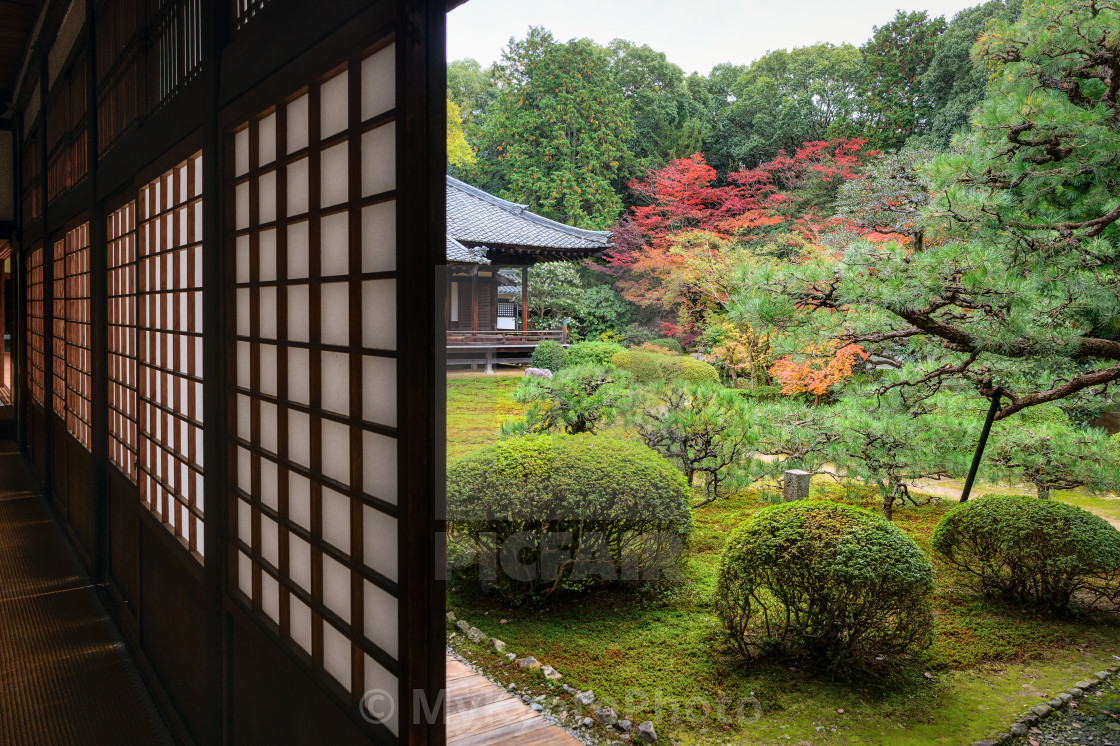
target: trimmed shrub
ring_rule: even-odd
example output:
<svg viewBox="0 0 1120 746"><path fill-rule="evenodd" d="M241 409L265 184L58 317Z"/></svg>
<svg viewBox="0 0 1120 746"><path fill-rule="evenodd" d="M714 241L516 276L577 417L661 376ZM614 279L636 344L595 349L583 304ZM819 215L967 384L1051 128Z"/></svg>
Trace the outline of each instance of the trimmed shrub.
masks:
<svg viewBox="0 0 1120 746"><path fill-rule="evenodd" d="M586 341L573 344L568 348L566 353L565 364L569 366L582 365L593 365L604 366L609 364L612 356L623 350L622 346L614 342L592 341Z"/></svg>
<svg viewBox="0 0 1120 746"><path fill-rule="evenodd" d="M1078 507L1059 502L1023 496L993 495L978 498L955 506L942 517L931 536L931 546L942 559L969 579L974 587L986 596L1016 603L1036 605L1051 611L1066 611L1076 604L1091 608L1102 600L1115 601L1120 575L1120 532L1103 519Z"/></svg>
<svg viewBox="0 0 1120 746"><path fill-rule="evenodd" d="M656 338L656 334L648 328L642 325L636 324L630 324L622 331L625 338L625 344L630 347L639 346L644 343Z"/></svg>
<svg viewBox="0 0 1120 746"><path fill-rule="evenodd" d="M776 654L841 676L857 669L871 671L893 663L932 643L933 620L930 598L934 585L934 571L927 557L910 537L883 518L862 509L832 502L800 501L765 507L730 536L718 573L715 609L733 647L748 660Z"/></svg>
<svg viewBox="0 0 1120 746"><path fill-rule="evenodd" d="M622 350L611 357L610 363L616 367L630 372L634 380L639 383L651 383L663 380L663 376L660 366L660 360L665 356L658 353L646 352L639 350Z"/></svg>
<svg viewBox="0 0 1120 746"><path fill-rule="evenodd" d="M707 383L718 385L720 381L717 369L708 363L687 357L672 357L666 356L659 362L660 366L665 379L677 380L697 385Z"/></svg>
<svg viewBox="0 0 1120 746"><path fill-rule="evenodd" d="M533 352L531 359L531 367L547 369L555 373L565 366L566 354L564 348L558 342L547 340L540 343Z"/></svg>
<svg viewBox="0 0 1120 746"><path fill-rule="evenodd" d="M650 343L646 343L633 348L636 351L652 353L662 355L674 355L675 353L665 348Z"/></svg>
<svg viewBox="0 0 1120 746"><path fill-rule="evenodd" d="M690 489L676 468L649 448L634 441L584 434L528 436L505 440L452 462L447 470L447 505L453 534L474 555L483 583L515 602L547 596L561 586L586 587L591 582L646 581L675 576L682 549L691 531Z"/></svg>
<svg viewBox="0 0 1120 746"><path fill-rule="evenodd" d="M670 338L658 338L647 342L651 345L663 348L677 355L683 354L683 348L678 340Z"/></svg>
<svg viewBox="0 0 1120 746"><path fill-rule="evenodd" d="M608 366L581 365L567 367L550 378L528 377L522 380L512 396L516 402L529 405L522 421L508 421L502 424L503 435L516 435L528 433L541 433L558 430L571 434L594 433L597 428L613 421L619 407L626 399L630 374Z"/></svg>

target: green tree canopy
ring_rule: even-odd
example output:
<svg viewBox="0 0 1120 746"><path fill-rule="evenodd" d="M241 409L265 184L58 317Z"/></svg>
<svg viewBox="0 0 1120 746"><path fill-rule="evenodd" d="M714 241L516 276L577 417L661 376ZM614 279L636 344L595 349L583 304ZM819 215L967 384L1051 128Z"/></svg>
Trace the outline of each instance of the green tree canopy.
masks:
<svg viewBox="0 0 1120 746"><path fill-rule="evenodd" d="M562 222L586 228L603 229L614 223L623 207L614 181L630 155L627 146L633 134L631 106L612 79L609 53L586 38L560 43L547 30L534 26L523 40L512 40L503 54L496 97L487 109L480 136L482 156L473 174L484 189L529 205L529 209Z"/></svg>

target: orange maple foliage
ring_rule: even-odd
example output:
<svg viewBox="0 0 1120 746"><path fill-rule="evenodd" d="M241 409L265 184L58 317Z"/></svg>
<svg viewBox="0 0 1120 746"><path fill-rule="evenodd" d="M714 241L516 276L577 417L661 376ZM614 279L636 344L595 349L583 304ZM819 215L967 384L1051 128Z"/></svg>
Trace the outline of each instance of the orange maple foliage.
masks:
<svg viewBox="0 0 1120 746"><path fill-rule="evenodd" d="M818 397L824 395L830 387L849 377L858 360L866 360L869 356L860 346L853 344L840 345L836 340L824 344L811 346L802 351L803 360L799 361L792 356L786 356L777 361L769 370L770 375L782 384L781 393L789 395L808 393Z"/></svg>

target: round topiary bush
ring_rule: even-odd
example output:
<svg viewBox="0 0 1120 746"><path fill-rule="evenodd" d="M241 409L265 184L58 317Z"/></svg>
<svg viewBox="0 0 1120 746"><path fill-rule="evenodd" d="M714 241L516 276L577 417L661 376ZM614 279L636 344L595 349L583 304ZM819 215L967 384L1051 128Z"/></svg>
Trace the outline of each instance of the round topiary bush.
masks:
<svg viewBox="0 0 1120 746"><path fill-rule="evenodd" d="M720 564L714 606L731 644L748 660L771 655L795 659L841 676L855 669L872 671L931 645L933 624L930 596L934 585L934 572L929 560L914 541L893 524L868 511L837 503L799 500L762 509L731 535Z"/></svg>
<svg viewBox="0 0 1120 746"><path fill-rule="evenodd" d="M1115 599L1120 578L1120 532L1103 519L1078 507L1055 501L1015 495L990 495L956 505L940 519L931 537L931 546L942 559L969 579L974 587L986 596L1016 603L1036 605L1051 611L1065 611L1076 605L1091 607L1102 601Z"/></svg>
<svg viewBox="0 0 1120 746"><path fill-rule="evenodd" d="M659 362L663 376L668 380L676 380L698 385L706 383L719 385L720 381L719 374L715 367L705 362L687 357L664 357Z"/></svg>
<svg viewBox="0 0 1120 746"><path fill-rule="evenodd" d="M565 364L570 366L581 365L593 365L604 366L610 364L611 357L624 349L621 345L614 342L594 341L585 341L573 344L567 349Z"/></svg>
<svg viewBox="0 0 1120 746"><path fill-rule="evenodd" d="M582 434L528 436L504 440L451 462L447 471L447 503L453 538L472 558L468 567L477 568L484 585L496 589L513 603L546 596L560 587L583 588L591 583L651 581L675 577L685 541L691 532L691 493L682 475L671 463L646 446L634 441Z"/></svg>
<svg viewBox="0 0 1120 746"><path fill-rule="evenodd" d="M565 366L566 354L564 348L558 342L547 340L540 343L534 351L531 357L531 367L547 369L555 373Z"/></svg>
<svg viewBox="0 0 1120 746"><path fill-rule="evenodd" d="M648 341L648 344L665 349L675 354L679 355L683 353L683 348L678 340L670 338L659 338Z"/></svg>
<svg viewBox="0 0 1120 746"><path fill-rule="evenodd" d="M665 356L658 353L644 351L637 349L620 351L611 357L610 363L616 367L630 372L633 379L639 383L649 383L662 381L664 377L659 363Z"/></svg>

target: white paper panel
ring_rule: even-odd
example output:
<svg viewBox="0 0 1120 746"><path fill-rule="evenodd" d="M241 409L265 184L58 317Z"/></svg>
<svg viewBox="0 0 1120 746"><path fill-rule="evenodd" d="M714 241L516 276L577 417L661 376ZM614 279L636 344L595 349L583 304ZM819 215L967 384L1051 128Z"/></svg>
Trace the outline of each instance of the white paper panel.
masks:
<svg viewBox="0 0 1120 746"><path fill-rule="evenodd" d="M395 45L390 45L363 60L361 70L361 95L362 99L361 110L361 120L366 120L395 107Z"/></svg>
<svg viewBox="0 0 1120 746"><path fill-rule="evenodd" d="M321 321L320 339L324 344L349 345L349 288L348 283L342 282L322 283L320 299Z"/></svg>
<svg viewBox="0 0 1120 746"><path fill-rule="evenodd" d="M287 275L289 279L300 279L309 277L309 224L306 220L288 226L287 247Z"/></svg>
<svg viewBox="0 0 1120 746"><path fill-rule="evenodd" d="M361 148L362 172L362 196L368 196L395 189L395 124L390 122L362 135Z"/></svg>
<svg viewBox="0 0 1120 746"><path fill-rule="evenodd" d="M312 634L311 613L308 606L295 596L291 596L289 610L291 635L294 641L310 654L312 650Z"/></svg>
<svg viewBox="0 0 1120 746"><path fill-rule="evenodd" d="M237 431L238 437L246 441L251 441L251 401L250 397L243 395L237 395Z"/></svg>
<svg viewBox="0 0 1120 746"><path fill-rule="evenodd" d="M395 427L397 423L396 359L384 358L366 355L363 360L362 416L365 421Z"/></svg>
<svg viewBox="0 0 1120 746"><path fill-rule="evenodd" d="M251 343L242 341L237 342L237 386L248 389L250 385L251 363Z"/></svg>
<svg viewBox="0 0 1120 746"><path fill-rule="evenodd" d="M394 200L365 207L362 211L362 272L393 271L396 267L396 213Z"/></svg>
<svg viewBox="0 0 1120 746"><path fill-rule="evenodd" d="M262 609L275 623L279 623L280 619L279 586L278 581L267 573L262 573Z"/></svg>
<svg viewBox="0 0 1120 746"><path fill-rule="evenodd" d="M259 121L258 126L258 167L263 167L273 162L276 157L276 115L273 113Z"/></svg>
<svg viewBox="0 0 1120 746"><path fill-rule="evenodd" d="M320 207L327 208L345 202L348 198L348 143L344 142L321 151L320 200Z"/></svg>
<svg viewBox="0 0 1120 746"><path fill-rule="evenodd" d="M305 413L294 410L288 410L289 436L289 457L293 462L305 467L310 467L310 425L309 416Z"/></svg>
<svg viewBox="0 0 1120 746"><path fill-rule="evenodd" d="M248 235L240 236L236 239L236 283L248 283L250 280L250 241Z"/></svg>
<svg viewBox="0 0 1120 746"><path fill-rule="evenodd" d="M252 588L252 563L250 558L242 552L238 551L238 584L243 593L252 598L253 593Z"/></svg>
<svg viewBox="0 0 1120 746"><path fill-rule="evenodd" d="M279 531L278 524L266 515L260 514L261 534L261 554L264 559L274 566L279 566Z"/></svg>
<svg viewBox="0 0 1120 746"><path fill-rule="evenodd" d="M309 319L310 310L309 303L309 288L305 285L292 285L287 288L288 323L287 334L288 339L292 341L310 342Z"/></svg>
<svg viewBox="0 0 1120 746"><path fill-rule="evenodd" d="M238 486L247 493L252 494L251 481L251 471L252 455L250 451L239 446L238 451ZM156 459L156 464L158 470L161 464L161 459ZM160 418L156 418L158 423Z"/></svg>
<svg viewBox="0 0 1120 746"><path fill-rule="evenodd" d="M247 288L239 288L236 292L237 299L236 303L237 307L237 322L236 327L238 336L248 336L250 333L250 290ZM159 318L158 313L156 318Z"/></svg>
<svg viewBox="0 0 1120 746"><path fill-rule="evenodd" d="M252 509L250 503L244 500L238 500L237 509L238 522L237 529L237 535L241 541L250 546L252 545L251 517L252 513Z"/></svg>
<svg viewBox="0 0 1120 746"><path fill-rule="evenodd" d="M259 401L258 405L260 409L260 446L271 453L276 453L278 450L278 434L277 409L276 405L269 402Z"/></svg>
<svg viewBox="0 0 1120 746"><path fill-rule="evenodd" d="M288 348L288 400L306 405L310 403L309 393L310 377L309 350L302 348Z"/></svg>
<svg viewBox="0 0 1120 746"><path fill-rule="evenodd" d="M363 347L390 350L396 349L396 311L395 280L386 279L363 282L363 297L362 301L363 315L362 325Z"/></svg>
<svg viewBox="0 0 1120 746"><path fill-rule="evenodd" d="M365 675L364 680L367 691L373 691L384 692L391 700L393 706L391 708L382 703L383 708L369 714L375 718L388 712L388 716L381 721L394 736L399 736L399 712L401 708L398 701L399 683L397 678L386 669L369 656L365 654ZM376 707L378 702L378 698L372 697L367 702Z"/></svg>
<svg viewBox="0 0 1120 746"><path fill-rule="evenodd" d="M248 228L250 216L249 212L249 197L250 195L248 182L236 185L235 192L235 225L236 229L240 230Z"/></svg>
<svg viewBox="0 0 1120 746"><path fill-rule="evenodd" d="M326 277L349 274L349 249L348 240L349 232L348 227L349 215L345 212L324 217L320 223L320 275Z"/></svg>
<svg viewBox="0 0 1120 746"><path fill-rule="evenodd" d="M264 339L277 339L277 291L275 286L264 286L259 289L259 336Z"/></svg>
<svg viewBox="0 0 1120 746"><path fill-rule="evenodd" d="M289 217L307 212L309 204L309 160L305 157L290 164L286 167L287 189L287 213Z"/></svg>
<svg viewBox="0 0 1120 746"><path fill-rule="evenodd" d="M292 153L308 146L308 111L309 101L308 96L305 94L287 104L286 117L287 140L286 144L288 153Z"/></svg>
<svg viewBox="0 0 1120 746"><path fill-rule="evenodd" d="M398 603L396 598L379 587L365 580L364 585L364 614L365 636L372 642L395 659L398 655L398 634L397 627Z"/></svg>
<svg viewBox="0 0 1120 746"><path fill-rule="evenodd" d="M260 358L260 389L263 394L277 396L277 346L268 344L262 344L258 347Z"/></svg>
<svg viewBox="0 0 1120 746"><path fill-rule="evenodd" d="M328 420L322 420L322 469L325 476L332 478L346 485L350 484L350 437L349 426Z"/></svg>
<svg viewBox="0 0 1120 746"><path fill-rule="evenodd" d="M270 228L259 233L259 280L266 282L275 281L277 277L276 242L276 228Z"/></svg>
<svg viewBox="0 0 1120 746"><path fill-rule="evenodd" d="M348 693L351 689L351 643L342 633L329 624L324 623L323 643L324 661L324 669L343 686Z"/></svg>
<svg viewBox="0 0 1120 746"><path fill-rule="evenodd" d="M289 471L288 517L291 521L307 530L311 529L310 481L305 476Z"/></svg>
<svg viewBox="0 0 1120 746"><path fill-rule="evenodd" d="M310 593L312 589L312 561L310 544L299 536L290 532L288 536L289 558L289 574L292 580L301 588Z"/></svg>
<svg viewBox="0 0 1120 746"><path fill-rule="evenodd" d="M366 431L363 435L364 492L393 504L397 501L397 441L393 438Z"/></svg>
<svg viewBox="0 0 1120 746"><path fill-rule="evenodd" d="M239 177L245 175L249 169L249 129L247 127L234 134L235 158L235 175Z"/></svg>
<svg viewBox="0 0 1120 746"><path fill-rule="evenodd" d="M397 534L398 528L396 519L382 512L367 506L363 508L364 522L363 532L364 550L364 561L366 566L380 573L394 582L398 580L397 563Z"/></svg>
<svg viewBox="0 0 1120 746"><path fill-rule="evenodd" d="M346 128L348 115L347 96L348 72L345 71L323 83L320 90L321 115L321 137L325 139L341 131Z"/></svg>
<svg viewBox="0 0 1120 746"><path fill-rule="evenodd" d="M349 390L350 385L349 364L349 356L343 353L324 351L321 355L321 376L322 384L321 401L323 409L332 412L345 415L349 414L350 403Z"/></svg>
<svg viewBox="0 0 1120 746"><path fill-rule="evenodd" d="M278 489L278 465L273 461L267 458L260 458L261 502L274 510L279 510Z"/></svg>
<svg viewBox="0 0 1120 746"><path fill-rule="evenodd" d="M258 181L258 223L262 224L276 221L276 174L274 170L261 176Z"/></svg>
<svg viewBox="0 0 1120 746"><path fill-rule="evenodd" d="M323 602L326 607L335 613L344 621L349 623L351 607L351 576L348 568L331 557L324 554L322 559L323 573Z"/></svg>
<svg viewBox="0 0 1120 746"><path fill-rule="evenodd" d="M324 487L322 491L322 536L325 541L344 552L349 553L350 549L350 532L351 528L350 511L350 498L335 491Z"/></svg>

